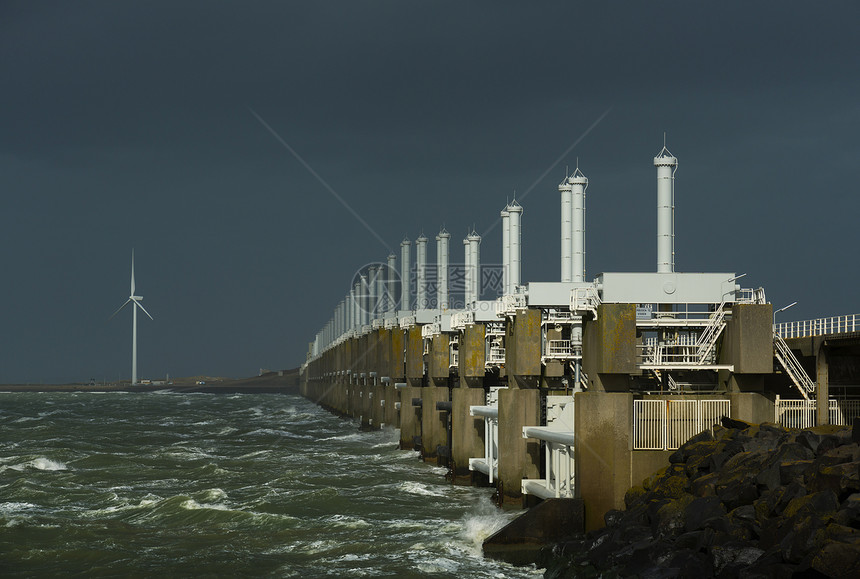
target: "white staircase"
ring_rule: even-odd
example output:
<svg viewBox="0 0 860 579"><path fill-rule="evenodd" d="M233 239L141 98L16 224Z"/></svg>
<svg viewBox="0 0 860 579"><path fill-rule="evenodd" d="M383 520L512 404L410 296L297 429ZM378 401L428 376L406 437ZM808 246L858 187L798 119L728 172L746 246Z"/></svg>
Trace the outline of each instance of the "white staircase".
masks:
<svg viewBox="0 0 860 579"><path fill-rule="evenodd" d="M815 384L809 377L784 340L775 330L774 333L774 355L778 361L805 399L809 400L809 394L815 393Z"/></svg>

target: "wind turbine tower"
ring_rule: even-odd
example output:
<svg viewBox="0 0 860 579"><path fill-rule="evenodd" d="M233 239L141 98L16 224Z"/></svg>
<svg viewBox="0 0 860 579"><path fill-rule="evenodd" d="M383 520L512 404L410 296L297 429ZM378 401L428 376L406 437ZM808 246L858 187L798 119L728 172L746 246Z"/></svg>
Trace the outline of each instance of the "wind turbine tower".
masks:
<svg viewBox="0 0 860 579"><path fill-rule="evenodd" d="M154 320L141 304L143 297L135 295L134 260L134 251L132 251L131 274L130 295L128 299L111 317L111 319L115 316L128 304L132 302L133 316L132 347L132 385L137 385L137 312L138 308L152 320Z"/></svg>

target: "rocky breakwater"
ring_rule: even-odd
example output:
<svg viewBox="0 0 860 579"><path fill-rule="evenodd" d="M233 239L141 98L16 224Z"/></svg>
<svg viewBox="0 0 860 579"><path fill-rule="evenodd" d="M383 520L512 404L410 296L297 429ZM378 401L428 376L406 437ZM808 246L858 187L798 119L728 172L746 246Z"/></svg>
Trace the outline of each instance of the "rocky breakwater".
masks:
<svg viewBox="0 0 860 579"><path fill-rule="evenodd" d="M749 577L790 577L795 576L860 577L860 419L851 427L820 427L804 430L789 430L773 424L756 425L725 418L721 425L694 437L670 456L670 465L629 490L625 497L626 510L612 510L605 515L606 526L580 540L556 546L546 577Z"/></svg>

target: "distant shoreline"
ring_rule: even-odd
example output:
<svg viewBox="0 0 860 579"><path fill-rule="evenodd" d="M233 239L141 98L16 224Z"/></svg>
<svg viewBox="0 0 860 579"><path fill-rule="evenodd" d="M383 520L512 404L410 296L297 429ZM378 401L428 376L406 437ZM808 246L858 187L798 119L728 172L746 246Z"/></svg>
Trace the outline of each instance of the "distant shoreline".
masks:
<svg viewBox="0 0 860 579"><path fill-rule="evenodd" d="M17 392L40 392L44 393L61 392L92 392L96 393L119 392L144 392L165 391L189 393L280 393L299 394L298 369L270 372L254 377L235 379L213 379L199 380L195 378L174 379L170 384L140 384L133 386L128 382L101 384L72 383L68 384L0 384L0 392L12 393Z"/></svg>

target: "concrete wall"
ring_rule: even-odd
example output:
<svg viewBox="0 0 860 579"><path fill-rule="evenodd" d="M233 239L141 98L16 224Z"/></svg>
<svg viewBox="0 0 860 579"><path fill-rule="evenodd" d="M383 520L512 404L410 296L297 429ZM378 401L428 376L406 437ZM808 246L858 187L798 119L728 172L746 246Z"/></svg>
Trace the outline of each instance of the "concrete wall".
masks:
<svg viewBox="0 0 860 579"><path fill-rule="evenodd" d="M448 446L447 424L448 418L448 411L440 411L436 409L436 402L449 401L449 389L445 387L436 387L430 386L421 389L422 407L421 435L422 439L422 456L425 461L436 461L438 457L437 446Z"/></svg>
<svg viewBox="0 0 860 579"><path fill-rule="evenodd" d="M575 394L575 418L576 430L575 449L576 479L578 483L578 493L585 503L586 530L596 529L604 526L603 516L607 510L623 508L623 496L633 483L632 452L632 417L633 395L629 393L588 392Z"/></svg>
<svg viewBox="0 0 860 579"><path fill-rule="evenodd" d="M449 334L442 333L432 337L428 363L428 377L431 383L437 386L447 386L450 372Z"/></svg>
<svg viewBox="0 0 860 579"><path fill-rule="evenodd" d="M726 364L734 364L734 374L770 374L773 370L773 313L771 304L735 304L732 308L731 318L725 327L719 363Z"/></svg>
<svg viewBox="0 0 860 579"><path fill-rule="evenodd" d="M503 502L522 501L521 484L523 478L539 478L540 468L540 442L534 439L523 439L522 428L526 426L538 426L540 422L540 391L535 389L506 388L499 391L499 462L498 473L500 494Z"/></svg>
<svg viewBox="0 0 860 579"><path fill-rule="evenodd" d="M485 393L483 389L477 388L465 388L461 387L452 389L452 433L451 466L454 476L454 483L462 483L471 481L471 471L469 471L469 458L484 456L484 421L482 417L474 417L469 415L469 407L485 405Z"/></svg>
<svg viewBox="0 0 860 579"><path fill-rule="evenodd" d="M420 386L423 381L424 370L423 351L423 340L420 326L411 326L406 332L406 376L407 380L411 386Z"/></svg>
<svg viewBox="0 0 860 579"><path fill-rule="evenodd" d="M541 318L541 311L537 309L520 309L513 318L508 318L506 325L505 345L506 357L505 365L508 377L512 376L516 379L508 382L510 388L534 388L538 386L538 380L541 374L541 330L540 326Z"/></svg>
<svg viewBox="0 0 860 579"><path fill-rule="evenodd" d="M732 406L732 417L743 421L756 423L769 422L774 422L775 418L774 399L773 395L754 392L735 392L728 395Z"/></svg>
<svg viewBox="0 0 860 579"><path fill-rule="evenodd" d="M414 408L412 405L413 398L420 398L422 388L418 387L406 387L401 390L400 433L400 449L414 449L414 437L421 435L421 422L420 418L421 414L420 409Z"/></svg>
<svg viewBox="0 0 860 579"><path fill-rule="evenodd" d="M473 387L479 387L483 385L483 379L485 375L485 363L486 359L485 342L485 324L471 324L466 326L460 334L459 355L459 375L462 385Z"/></svg>
<svg viewBox="0 0 860 579"><path fill-rule="evenodd" d="M636 347L635 304L601 304L598 308L597 319L585 321L583 332L583 368L588 377L590 391L626 391L629 386L629 375L639 372L636 366Z"/></svg>
<svg viewBox="0 0 860 579"><path fill-rule="evenodd" d="M399 328L391 329L390 342L389 367L388 374L394 382L401 382L405 380L405 331Z"/></svg>

